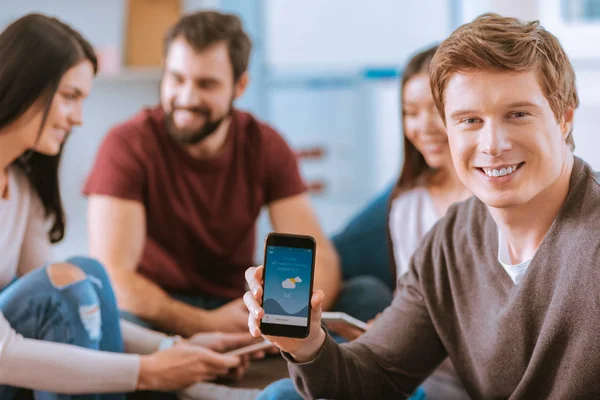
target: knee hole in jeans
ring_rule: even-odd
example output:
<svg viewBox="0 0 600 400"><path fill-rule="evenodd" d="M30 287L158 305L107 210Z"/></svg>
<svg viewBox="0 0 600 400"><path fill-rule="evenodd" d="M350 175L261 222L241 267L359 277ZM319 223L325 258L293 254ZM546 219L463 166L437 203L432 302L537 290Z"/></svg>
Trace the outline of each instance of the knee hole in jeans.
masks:
<svg viewBox="0 0 600 400"><path fill-rule="evenodd" d="M62 288L75 283L82 281L86 279L86 275L83 270L76 266L72 264L66 263L59 263L55 264L52 264L47 267L47 273L51 283L54 287L58 288Z"/></svg>
<svg viewBox="0 0 600 400"><path fill-rule="evenodd" d="M57 289L64 293L70 293L70 286L93 277L88 276L80 267L69 263L58 263L47 266L47 273L52 285ZM98 341L101 337L101 312L97 298L90 303L85 303L77 304L80 320L90 339ZM72 293L66 297L67 301L75 301L79 302L78 296L74 296ZM91 286L84 289L83 291L94 290ZM94 297L97 297L94 291ZM80 292L79 288L76 292Z"/></svg>

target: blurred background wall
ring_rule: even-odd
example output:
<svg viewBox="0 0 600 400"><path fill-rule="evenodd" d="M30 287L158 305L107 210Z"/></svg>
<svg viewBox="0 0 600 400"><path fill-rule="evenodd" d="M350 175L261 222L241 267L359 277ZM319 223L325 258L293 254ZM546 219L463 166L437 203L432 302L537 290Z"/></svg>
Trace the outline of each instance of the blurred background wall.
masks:
<svg viewBox="0 0 600 400"><path fill-rule="evenodd" d="M157 104L160 65L144 60L144 55L161 51L161 41L139 41L139 37L161 37L166 16L173 12L184 13L202 9L217 9L239 14L254 42L249 90L237 104L276 127L299 153L313 156L300 160L304 178L315 188L312 199L325 230L331 235L341 228L350 216L397 177L401 163L401 130L399 120L399 78L404 63L413 52L442 40L460 25L485 12L495 12L524 19L540 19L544 26L559 37L575 64L582 105L576 115L575 131L576 153L600 171L600 136L596 129L600 116L600 0L225 0L23 0L16 2L4 0L0 2L0 26L30 12L41 12L59 17L83 33L99 51L102 59L102 71L85 106L85 125L76 130L67 144L61 171L62 186L68 221L67 238L55 248L55 258L87 253L86 204L81 188L102 138L112 126L128 118L143 107ZM263 215L259 223L259 247L270 226Z"/></svg>

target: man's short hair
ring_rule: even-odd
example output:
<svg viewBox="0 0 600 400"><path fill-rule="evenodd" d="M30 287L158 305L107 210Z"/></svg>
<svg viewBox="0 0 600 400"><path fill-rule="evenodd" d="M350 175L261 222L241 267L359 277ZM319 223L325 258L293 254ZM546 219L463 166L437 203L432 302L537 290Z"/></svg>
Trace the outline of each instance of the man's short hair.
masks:
<svg viewBox="0 0 600 400"><path fill-rule="evenodd" d="M541 88L558 122L561 121L564 111L569 107L577 108L579 101L575 81L575 73L566 53L555 36L540 26L539 21L524 22L514 18L503 17L496 14L483 14L470 23L461 26L455 31L441 44L434 57L430 69L430 82L436 106L445 122L444 91L452 75L456 73L483 70L517 72L536 71ZM566 141L572 151L575 147L571 129Z"/></svg>
<svg viewBox="0 0 600 400"><path fill-rule="evenodd" d="M211 11L200 11L183 16L176 24L167 31L165 38L165 52L168 53L170 45L176 38L183 37L196 51L202 51L207 48L220 42L225 42L227 46L231 63L233 68L234 81L237 81L243 73L247 71L248 67L252 44L250 38L243 29L242 21L236 15Z"/></svg>

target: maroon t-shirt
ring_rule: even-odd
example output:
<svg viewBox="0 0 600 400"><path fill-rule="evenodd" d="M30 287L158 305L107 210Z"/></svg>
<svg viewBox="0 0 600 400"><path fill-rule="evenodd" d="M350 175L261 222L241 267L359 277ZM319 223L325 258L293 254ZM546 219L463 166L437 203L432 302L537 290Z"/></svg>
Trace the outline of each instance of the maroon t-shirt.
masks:
<svg viewBox="0 0 600 400"><path fill-rule="evenodd" d="M195 159L166 132L162 108L144 109L132 119L113 128L104 140L84 189L85 195L98 194L138 201L144 205L147 224L147 235L142 258L137 271L166 290L198 293L227 298L240 297L244 291L244 271L252 264L255 245L256 222L262 207L274 201L306 192L306 187L300 175L295 154L277 132L247 113L235 110L223 151L214 159Z"/></svg>

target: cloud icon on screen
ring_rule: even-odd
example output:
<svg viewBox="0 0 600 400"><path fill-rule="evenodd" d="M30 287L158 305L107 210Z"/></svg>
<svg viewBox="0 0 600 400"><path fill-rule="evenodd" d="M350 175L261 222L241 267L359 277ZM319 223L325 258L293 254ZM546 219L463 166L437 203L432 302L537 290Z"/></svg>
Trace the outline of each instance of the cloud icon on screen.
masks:
<svg viewBox="0 0 600 400"><path fill-rule="evenodd" d="M299 277L295 277L297 278L289 278L283 281L282 283L282 287L286 289L295 289L296 285L296 283L301 283L302 281L303 280Z"/></svg>

